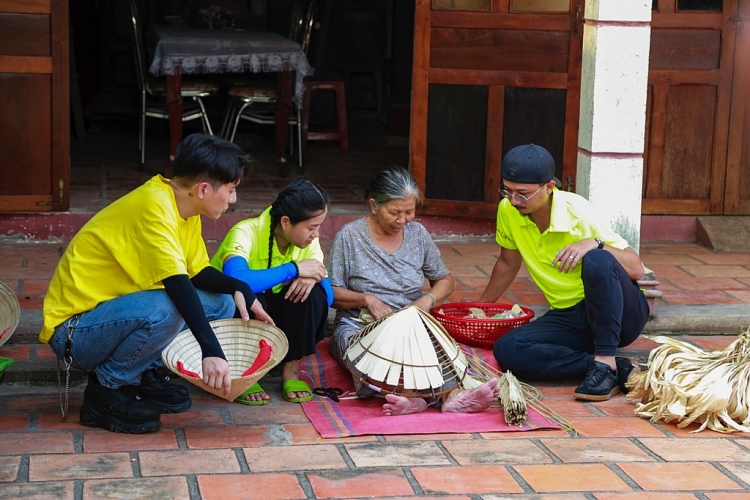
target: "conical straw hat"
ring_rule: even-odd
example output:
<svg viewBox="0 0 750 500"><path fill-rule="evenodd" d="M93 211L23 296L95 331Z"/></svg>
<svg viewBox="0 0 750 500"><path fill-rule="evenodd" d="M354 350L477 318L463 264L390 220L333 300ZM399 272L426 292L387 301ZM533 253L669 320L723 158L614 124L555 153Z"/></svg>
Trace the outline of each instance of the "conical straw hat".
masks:
<svg viewBox="0 0 750 500"><path fill-rule="evenodd" d="M465 354L440 324L426 312L414 306L409 306L386 316L368 325L352 337L345 358L345 365L360 381L381 392L389 392L409 397L434 397L448 392L459 386L466 373L468 363Z"/></svg>
<svg viewBox="0 0 750 500"><path fill-rule="evenodd" d="M244 321L240 319L227 319L210 322L229 364L232 381L230 393L226 399L232 401L259 380L275 366L281 362L288 352L288 341L283 331L272 325L256 320ZM217 390L204 385L202 378L202 350L189 329L180 333L162 352L162 360L165 366L181 377L199 387L224 399L223 390ZM270 357L253 372L243 376L261 354L262 348L261 341L270 346Z"/></svg>
<svg viewBox="0 0 750 500"><path fill-rule="evenodd" d="M20 306L15 294L11 290L8 286L0 281L0 346L2 346L11 336L17 327L20 319Z"/></svg>

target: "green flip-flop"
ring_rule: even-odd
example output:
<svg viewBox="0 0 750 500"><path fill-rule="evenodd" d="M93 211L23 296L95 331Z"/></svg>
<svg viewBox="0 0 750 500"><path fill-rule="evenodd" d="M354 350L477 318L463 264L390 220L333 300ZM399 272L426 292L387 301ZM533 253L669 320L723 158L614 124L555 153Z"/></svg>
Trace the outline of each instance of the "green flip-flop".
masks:
<svg viewBox="0 0 750 500"><path fill-rule="evenodd" d="M283 382L282 389L282 393L285 400L292 403L300 403L310 401L313 399L313 394L311 389L307 383L301 380L290 379ZM290 398L289 393L297 393L299 392L307 392L310 396Z"/></svg>
<svg viewBox="0 0 750 500"><path fill-rule="evenodd" d="M265 393L264 389L257 382L233 400L237 403L245 405L254 406L260 406L268 404L270 400L249 400L245 398L248 395L258 394L261 393Z"/></svg>

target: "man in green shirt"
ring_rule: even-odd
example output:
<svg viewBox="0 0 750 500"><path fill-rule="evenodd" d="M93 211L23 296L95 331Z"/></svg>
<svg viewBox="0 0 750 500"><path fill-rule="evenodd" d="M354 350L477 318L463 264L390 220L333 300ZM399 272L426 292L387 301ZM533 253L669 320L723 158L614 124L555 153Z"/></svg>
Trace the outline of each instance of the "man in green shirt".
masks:
<svg viewBox="0 0 750 500"><path fill-rule="evenodd" d="M636 281L643 277L644 267L637 253L599 217L594 206L580 195L559 190L559 181L554 177L555 163L548 151L536 144L515 147L504 156L501 169L503 187L497 215L496 240L502 249L480 301L495 302L513 282L523 262L550 304L550 311L534 321L513 330L499 339L494 346L494 354L502 368L528 379L553 380L584 377L583 381L575 390L575 398L602 402L621 391L626 392L625 381L638 367L625 358L615 356L617 348L629 345L639 336L647 320L649 312L647 302Z"/></svg>

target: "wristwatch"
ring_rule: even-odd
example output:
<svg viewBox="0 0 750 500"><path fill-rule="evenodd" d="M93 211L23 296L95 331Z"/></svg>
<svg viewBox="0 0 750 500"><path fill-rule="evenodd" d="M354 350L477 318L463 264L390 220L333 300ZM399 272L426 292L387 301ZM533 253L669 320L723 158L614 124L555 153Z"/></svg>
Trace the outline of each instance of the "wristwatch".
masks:
<svg viewBox="0 0 750 500"><path fill-rule="evenodd" d="M594 238L598 245L597 248L602 250L605 244L605 243L602 239L596 238Z"/></svg>

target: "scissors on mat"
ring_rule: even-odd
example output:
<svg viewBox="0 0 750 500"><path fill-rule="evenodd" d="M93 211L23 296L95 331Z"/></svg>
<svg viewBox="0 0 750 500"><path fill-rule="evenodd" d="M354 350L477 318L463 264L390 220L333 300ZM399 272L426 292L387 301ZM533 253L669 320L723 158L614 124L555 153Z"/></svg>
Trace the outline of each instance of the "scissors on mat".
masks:
<svg viewBox="0 0 750 500"><path fill-rule="evenodd" d="M340 402L339 397L345 393L342 389L335 387L325 388L321 388L317 387L312 390L313 394L321 396L327 397L335 402Z"/></svg>

